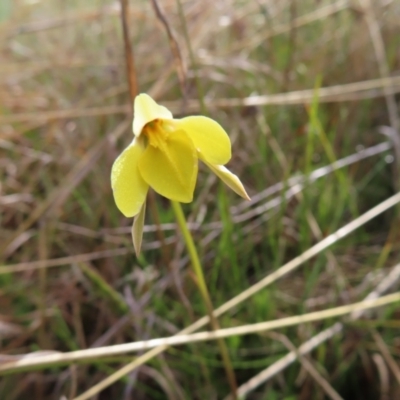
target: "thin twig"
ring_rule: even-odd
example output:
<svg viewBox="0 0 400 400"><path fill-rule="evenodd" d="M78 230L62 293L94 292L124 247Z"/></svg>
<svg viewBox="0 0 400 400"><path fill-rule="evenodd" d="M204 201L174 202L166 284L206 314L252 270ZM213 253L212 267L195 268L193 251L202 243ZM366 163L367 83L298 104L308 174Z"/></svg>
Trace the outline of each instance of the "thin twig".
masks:
<svg viewBox="0 0 400 400"><path fill-rule="evenodd" d="M380 334L375 330L373 330L372 335L383 357L396 380L398 385L400 386L400 368L399 366L394 359Z"/></svg>
<svg viewBox="0 0 400 400"><path fill-rule="evenodd" d="M64 257L40 261L32 261L6 266L0 266L0 274L13 273L26 271L44 267L56 267L73 263L89 261L109 257L119 256L132 253L132 249L122 248L117 249L111 249L95 252ZM314 181L334 171L334 170L348 166L363 159L379 154L390 149L391 145L387 142L381 143L339 160L332 164L314 170L309 176L309 182ZM278 206L282 200L282 195L278 199L274 199L247 212L240 214L247 202L231 208L231 213L235 215L233 221L238 222L252 218L259 215L272 208ZM253 197L251 202L257 202L289 186L287 190L288 194L297 193L293 190L304 181L305 176L296 176L289 179L287 184L280 182L274 185ZM222 227L219 221L202 226L206 229L219 229ZM147 243L143 246L146 249L160 248L161 242L153 242ZM161 228L164 230L176 230L175 224L163 224ZM146 225L144 231L147 232L153 232L157 230L156 225ZM131 228L119 228L115 233L129 233ZM188 225L190 229L200 229L199 224L193 223ZM167 238L167 244L172 243L174 238ZM97 235L103 235L103 233L96 232Z"/></svg>
<svg viewBox="0 0 400 400"><path fill-rule="evenodd" d="M188 29L185 15L182 4L180 0L176 0L177 6L178 8L178 12L182 25L185 39L189 54L190 60L192 65L196 87L197 89L199 102L200 106L200 110L203 115L207 115L207 108L204 99L204 91L200 79L198 75L198 65L196 59L191 42Z"/></svg>
<svg viewBox="0 0 400 400"><path fill-rule="evenodd" d="M370 34L372 43L375 53L379 69L380 77L383 78L390 78L390 72L387 60L385 46L377 19L374 14L373 6L371 0L358 0L364 10L364 15ZM387 106L391 127L395 130L397 140L393 140L396 153L396 164L398 170L396 174L398 177L400 166L400 120L398 110L394 94L385 85L384 90L385 98Z"/></svg>
<svg viewBox="0 0 400 400"><path fill-rule="evenodd" d="M5 240L0 244L0 256L7 254L7 249L22 233L26 231L40 218L44 215L48 218L51 213L59 207L68 197L73 190L87 175L91 170L96 161L98 160L110 143L114 142L123 134L130 123L128 120L124 120L109 134L107 135L87 152L67 175L60 185L53 189L45 200L41 203L30 213L28 218L20 224L16 230Z"/></svg>
<svg viewBox="0 0 400 400"><path fill-rule="evenodd" d="M397 194L375 207L340 229L317 244L298 257L286 264L276 271L248 289L244 293L237 296L215 310L214 315L218 317L240 303L266 286L274 282L291 271L298 267L306 261L313 257L353 231L389 208L400 202L400 194ZM107 387L127 374L139 366L167 349L167 345L161 345L142 355L94 386L78 398L80 400L87 399ZM209 316L205 316L199 320L181 331L179 335L188 334L194 332L209 323ZM386 280L377 288L377 292L373 292L367 299L373 299L378 296L379 290L383 291L387 290L387 286L393 282L393 278L391 275L389 282ZM354 311L353 318L357 318L358 314Z"/></svg>
<svg viewBox="0 0 400 400"><path fill-rule="evenodd" d="M137 77L135 67L134 56L132 48L130 44L129 33L129 25L128 21L129 13L129 5L128 0L120 0L121 8L121 19L123 31L124 43L126 66L128 83L129 85L129 89L130 99L132 106L135 98L138 93L138 88Z"/></svg>
<svg viewBox="0 0 400 400"><path fill-rule="evenodd" d="M153 339L129 343L76 351L65 353L56 353L44 355L40 354L30 354L16 361L6 361L0 365L0 371L2 374L24 370L35 367L46 367L91 359L96 359L123 354L156 348L162 346L172 346L207 341L216 340L233 336L238 336L264 332L276 329L347 315L357 311L364 311L368 309L380 307L400 301L400 292L396 292L376 299L366 299L359 302L333 308L309 313L302 315L283 318L275 320L229 328L220 329L213 331L206 331L190 334L180 334L170 337Z"/></svg>
<svg viewBox="0 0 400 400"><path fill-rule="evenodd" d="M400 193L399 193L386 200L340 229L312 247L302 254L283 266L273 273L216 309L213 314L218 317L229 310L235 307L248 298L295 269L305 262L321 252L369 221L370 220L400 202ZM129 373L139 366L145 363L168 348L165 344L151 350L134 360L103 380L75 399L76 400L86 400L103 390ZM209 316L205 316L178 333L180 335L192 333L209 323ZM356 311L353 315L357 315Z"/></svg>
<svg viewBox="0 0 400 400"><path fill-rule="evenodd" d="M366 99L381 97L385 95L385 90L395 94L400 92L400 76L394 76L390 78L381 78L327 87L323 87L319 89L319 102L332 102L355 101ZM261 95L254 95L242 98L221 98L213 100L206 100L205 105L209 108L223 108L248 107L270 105L287 105L306 104L312 102L315 93L315 89L307 89L284 93ZM52 120L85 117L92 117L101 115L126 114L131 113L131 107L125 104L112 106L85 108L81 108L25 113L19 113L7 115L0 115L0 123L6 124L11 123L35 120ZM180 101L166 101L162 104L175 114L180 113L182 105ZM189 112L199 112L201 108L199 100L193 99L187 101L186 110Z"/></svg>
<svg viewBox="0 0 400 400"><path fill-rule="evenodd" d="M164 27L168 37L170 46L175 62L178 78L180 85L183 98L186 99L186 76L187 74L186 69L179 45L172 27L169 23L164 11L158 1L159 0L151 0L155 13L157 17L160 21Z"/></svg>
<svg viewBox="0 0 400 400"><path fill-rule="evenodd" d="M251 41L246 43L246 48L255 48L268 39L277 35L287 33L294 29L328 17L331 15L335 14L348 8L350 4L350 0L340 0L334 3L326 5L307 14L298 17L290 21L289 23L273 26L266 32L251 38ZM241 50L244 45L240 44L233 47L232 51Z"/></svg>
<svg viewBox="0 0 400 400"><path fill-rule="evenodd" d="M381 354L377 353L373 354L372 359L375 363L376 367L378 371L380 386L380 395L379 400L390 400L389 395L389 391L390 381L389 376L388 369Z"/></svg>
<svg viewBox="0 0 400 400"><path fill-rule="evenodd" d="M398 193L379 204L330 235L329 235L306 251L263 279L247 289L229 301L225 303L216 310L219 315L238 305L273 282L293 271L306 261L310 259L328 248L342 238L362 226L370 220L388 209L394 206L400 202L400 193Z"/></svg>
<svg viewBox="0 0 400 400"><path fill-rule="evenodd" d="M297 356L296 352L291 351L287 355L283 357L239 387L238 392L240 396L245 396L252 391L282 371L297 360ZM314 336L299 347L297 352L303 355L308 353L317 347L342 331L344 327L343 323L338 322ZM377 298L389 290L392 286L396 284L400 278L400 264L396 264L392 269L370 294L366 296L365 300ZM363 315L364 311L355 311L350 315L351 320L355 320L359 318Z"/></svg>
<svg viewBox="0 0 400 400"><path fill-rule="evenodd" d="M269 334L273 339L281 341L287 348L289 350L296 353L296 355L302 366L310 375L321 387L327 395L329 397L333 400L344 400L324 377L320 373L314 366L311 361L306 358L305 355L300 354L298 350L288 338L287 336L274 332L270 332Z"/></svg>

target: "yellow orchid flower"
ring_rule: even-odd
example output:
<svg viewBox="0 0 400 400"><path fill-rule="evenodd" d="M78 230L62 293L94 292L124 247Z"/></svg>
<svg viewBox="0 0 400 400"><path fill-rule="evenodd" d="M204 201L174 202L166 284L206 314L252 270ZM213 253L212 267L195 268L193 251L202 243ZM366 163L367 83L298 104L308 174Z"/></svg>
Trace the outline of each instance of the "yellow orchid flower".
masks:
<svg viewBox="0 0 400 400"><path fill-rule="evenodd" d="M134 139L116 160L113 165L111 175L111 181L115 202L120 211L127 217L134 217L140 212L145 201L149 186L153 188L156 192L171 200L187 203L192 201L198 170L198 158L202 161L233 190L245 199L249 198L239 178L223 166L231 159L231 145L229 137L222 127L215 120L202 116L192 116L180 119L174 119L171 112L166 108L159 105L147 94L140 94L135 98L133 127Z"/></svg>

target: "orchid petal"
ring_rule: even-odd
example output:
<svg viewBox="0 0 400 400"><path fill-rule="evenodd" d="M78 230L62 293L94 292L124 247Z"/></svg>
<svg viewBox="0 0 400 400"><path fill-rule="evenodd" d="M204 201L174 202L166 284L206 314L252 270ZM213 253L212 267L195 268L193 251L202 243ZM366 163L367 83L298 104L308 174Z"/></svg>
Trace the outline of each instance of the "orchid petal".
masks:
<svg viewBox="0 0 400 400"><path fill-rule="evenodd" d="M146 202L144 202L139 212L134 219L134 220L131 231L133 243L135 251L137 257L139 257L141 248L143 234L144 222L145 220Z"/></svg>
<svg viewBox="0 0 400 400"><path fill-rule="evenodd" d="M139 172L138 166L138 162L145 149L135 138L132 143L128 146L116 160L112 166L111 179L111 183L116 204L120 211L127 217L132 217L138 214L142 206L145 201L148 190L148 184L144 181Z"/></svg>
<svg viewBox="0 0 400 400"><path fill-rule="evenodd" d="M193 198L193 194L197 176L198 166L198 158L196 150L193 143L185 132L180 130L169 133L168 137L160 146L156 146L149 145L141 157L138 164L140 172L143 178L156 192L169 199L185 203L191 202Z"/></svg>
<svg viewBox="0 0 400 400"><path fill-rule="evenodd" d="M202 160L220 179L236 193L245 199L250 201L250 198L247 193L243 185L237 176L229 171L227 168L221 165L213 165L202 159Z"/></svg>
<svg viewBox="0 0 400 400"><path fill-rule="evenodd" d="M134 105L134 113L133 128L133 132L136 137L139 137L141 133L144 126L148 123L156 119L172 119L173 117L171 112L166 108L162 106L157 104L149 95L143 93L139 95L135 98Z"/></svg>
<svg viewBox="0 0 400 400"><path fill-rule="evenodd" d="M225 164L231 159L231 143L228 135L222 127L215 121L209 118L202 116L193 116L174 120L176 127L185 131L192 140L196 148L201 154L203 158L212 164L221 165Z"/></svg>

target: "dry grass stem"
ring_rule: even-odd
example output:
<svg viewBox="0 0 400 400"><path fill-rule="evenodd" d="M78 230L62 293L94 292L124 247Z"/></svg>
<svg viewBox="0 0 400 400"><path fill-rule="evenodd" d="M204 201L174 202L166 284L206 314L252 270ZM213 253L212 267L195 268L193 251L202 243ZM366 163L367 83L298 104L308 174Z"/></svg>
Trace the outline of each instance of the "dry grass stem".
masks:
<svg viewBox="0 0 400 400"><path fill-rule="evenodd" d="M392 294L375 299L365 300L361 302L306 314L299 316L294 316L272 321L263 322L255 324L215 330L210 332L202 332L186 335L180 334L167 338L160 338L137 342L78 351L63 354L58 353L46 355L38 354L27 355L16 361L3 363L0 367L0 372L5 373L26 369L39 367L63 364L91 359L96 359L133 352L146 350L163 346L172 346L205 341L215 340L232 336L252 334L321 320L346 315L358 311L362 311L373 308L379 307L400 301L400 292Z"/></svg>
<svg viewBox="0 0 400 400"><path fill-rule="evenodd" d="M399 183L400 137L399 133L400 55L398 48L400 11L397 0L235 1L215 2L170 0L98 2L0 1L0 367L0 399L70 399L118 398L219 399L229 395L215 336L223 334L241 397L277 398L282 397L350 399L373 397L389 400L399 398L400 372L398 365L398 302L368 312L361 298L372 304L384 294L399 295ZM140 217L134 225L116 209L109 178L113 162L132 139L132 103L139 88L180 118L203 113L222 124L232 142L232 156L227 167L242 180L252 200L243 202L200 162L193 203L182 205L204 269L204 275L220 326L216 333L208 331L209 316L204 316L187 257L168 202L151 191L146 219ZM334 310L346 313L331 322L325 318Z"/></svg>
<svg viewBox="0 0 400 400"><path fill-rule="evenodd" d="M297 360L297 353L303 355L309 353L316 348L342 331L344 327L343 323L339 323L339 322L320 332L304 343L298 348L297 352L292 351L252 378L246 383L239 387L238 392L239 396L244 396L275 376ZM371 300L379 297L393 286L397 284L400 278L400 264L393 267L388 275L376 286L375 290L366 296L365 300ZM361 317L364 313L362 310L360 311L354 311L351 315L351 319L355 320Z"/></svg>
<svg viewBox="0 0 400 400"><path fill-rule="evenodd" d="M129 4L128 0L120 0L121 10L121 19L123 31L124 44L124 48L126 64L127 78L129 86L129 90L131 103L131 111L133 105L134 99L138 93L138 87L137 76L135 66L134 55L130 41L129 28Z"/></svg>
<svg viewBox="0 0 400 400"><path fill-rule="evenodd" d="M396 76L389 78L382 78L328 87L322 87L318 89L319 103L332 102L355 101L365 99L370 99L385 96L385 87L391 93L395 94L400 92L400 77ZM206 108L218 108L249 107L271 105L287 105L306 104L311 103L315 95L315 89L307 89L284 93L265 95L254 95L249 97L239 98L221 98L213 100L205 100ZM42 120L47 121L57 119L88 117L93 117L102 115L123 114L130 114L132 108L128 105L114 106L72 109L26 113L22 113L0 116L0 123L6 124L20 122L36 120ZM180 114L182 105L180 101L164 101L163 104L175 114ZM196 113L200 111L200 104L198 100L188 99L186 106L186 111L192 113Z"/></svg>
<svg viewBox="0 0 400 400"><path fill-rule="evenodd" d="M304 369L318 384L323 390L330 399L334 400L344 400L322 375L308 358L298 352L297 348L293 344L285 335L274 333L276 332L270 332L269 334L273 339L281 341L285 346L289 350L296 353L297 358L301 364ZM228 400L229 398L225 399Z"/></svg>
<svg viewBox="0 0 400 400"><path fill-rule="evenodd" d="M90 171L103 153L110 142L116 141L126 130L130 123L126 120L118 125L116 129L112 132L85 154L80 161L69 173L58 187L55 187L45 200L36 207L25 221L19 225L18 229L6 240L1 245L0 250L0 254L6 254L9 246L22 234L26 231L40 218L45 214L49 218L50 211L60 207L72 191L85 177Z"/></svg>
<svg viewBox="0 0 400 400"><path fill-rule="evenodd" d="M159 20L165 29L169 42L172 54L174 58L175 63L178 77L180 85L183 98L187 97L186 96L186 78L187 72L177 38L171 25L168 21L168 19L158 0L151 0L154 10Z"/></svg>
<svg viewBox="0 0 400 400"><path fill-rule="evenodd" d="M350 0L340 0L334 3L326 5L314 11L307 14L291 20L289 24L276 25L266 32L253 38L247 45L252 48L258 46L264 41L272 37L282 34L287 33L293 30L328 17L348 8L350 5Z"/></svg>
<svg viewBox="0 0 400 400"><path fill-rule="evenodd" d="M375 330L373 330L372 333L374 339L382 356L386 363L396 380L398 385L400 386L400 368L398 364L397 364L388 347L380 334Z"/></svg>
<svg viewBox="0 0 400 400"><path fill-rule="evenodd" d="M274 273L265 278L215 310L214 314L218 317L227 311L244 301L249 297L265 287L296 268L306 261L348 234L389 208L400 202L400 193L393 196L369 211L317 244L301 255L282 267ZM77 400L82 400L87 399L104 389L156 355L166 350L167 346L164 344L139 357L116 372L112 374L106 379L93 386L90 390L77 397ZM208 317L204 317L195 323L186 328L178 334L190 334L208 323Z"/></svg>

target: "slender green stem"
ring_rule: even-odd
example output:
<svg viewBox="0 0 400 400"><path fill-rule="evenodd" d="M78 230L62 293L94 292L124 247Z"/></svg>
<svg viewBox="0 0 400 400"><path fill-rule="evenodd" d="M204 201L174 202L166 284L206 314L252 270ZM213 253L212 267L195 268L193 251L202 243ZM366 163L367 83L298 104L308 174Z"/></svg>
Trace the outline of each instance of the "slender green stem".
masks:
<svg viewBox="0 0 400 400"><path fill-rule="evenodd" d="M202 268L193 238L187 226L185 217L180 203L171 200L171 202L176 218L177 222L180 228L186 244L193 269L197 279L197 283L208 313L210 319L210 323L213 330L217 330L221 328L214 314L214 310L205 280ZM236 380L232 365L225 342L221 339L217 340L220 350L228 381L231 388L233 398L237 400L237 387Z"/></svg>

